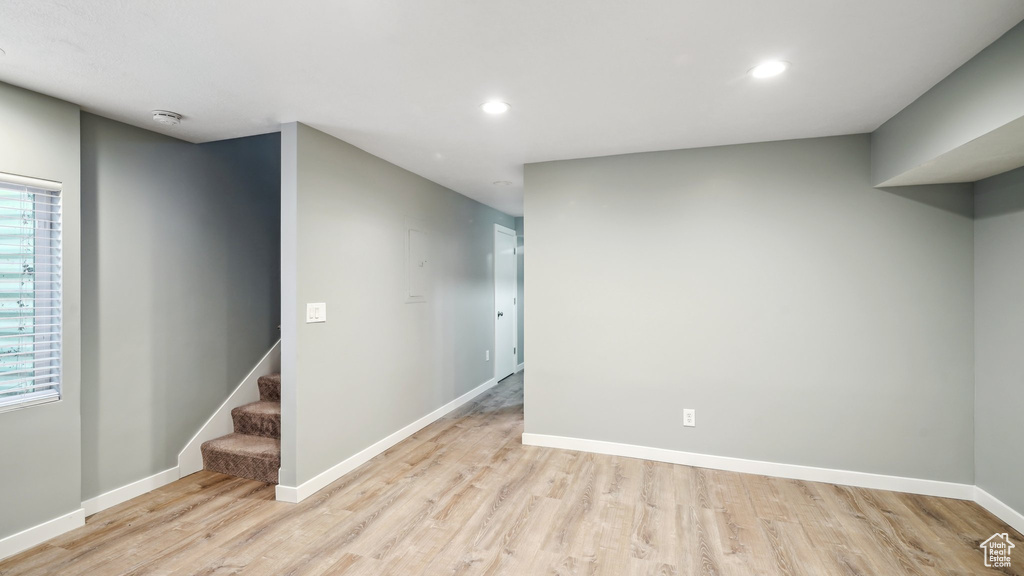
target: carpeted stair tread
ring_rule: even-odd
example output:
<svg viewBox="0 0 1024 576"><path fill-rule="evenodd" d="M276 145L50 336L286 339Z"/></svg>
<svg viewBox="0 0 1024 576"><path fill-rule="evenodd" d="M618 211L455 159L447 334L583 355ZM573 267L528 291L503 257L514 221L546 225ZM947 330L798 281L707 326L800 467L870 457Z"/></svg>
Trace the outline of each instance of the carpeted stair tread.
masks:
<svg viewBox="0 0 1024 576"><path fill-rule="evenodd" d="M280 467L280 440L273 438L234 433L203 443L201 447L205 469L217 472L274 484L278 483L278 471Z"/></svg>
<svg viewBox="0 0 1024 576"><path fill-rule="evenodd" d="M234 433L205 442L203 446L211 449L239 454L254 457L279 460L280 441L277 439Z"/></svg>
<svg viewBox="0 0 1024 576"><path fill-rule="evenodd" d="M279 373L262 376L258 379L258 384L261 401L279 402L281 398L281 378Z"/></svg>
<svg viewBox="0 0 1024 576"><path fill-rule="evenodd" d="M280 374L270 374L258 378L260 400L231 409L234 433L202 443L201 450L205 469L235 476L277 484L280 465L280 430L281 410L280 401L281 383Z"/></svg>
<svg viewBox="0 0 1024 576"><path fill-rule="evenodd" d="M235 408L231 411L235 433L280 439L281 408L280 403L275 401L258 401Z"/></svg>

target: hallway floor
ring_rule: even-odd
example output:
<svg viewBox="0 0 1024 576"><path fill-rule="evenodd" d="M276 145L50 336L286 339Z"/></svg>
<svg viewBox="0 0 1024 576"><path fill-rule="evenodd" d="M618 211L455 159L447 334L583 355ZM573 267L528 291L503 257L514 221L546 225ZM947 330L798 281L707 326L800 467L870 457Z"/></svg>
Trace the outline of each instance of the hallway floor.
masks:
<svg viewBox="0 0 1024 576"><path fill-rule="evenodd" d="M204 471L90 517L83 527L0 563L0 575L54 574L59 576L138 574L185 575L253 574L274 576L328 574L373 575L697 575L903 575L1024 574L1024 554L1003 572L985 569L979 544L996 532L1008 532L1020 544L1021 537L975 503L709 470L633 459L523 446L523 394L521 372L298 505L275 502L274 486Z"/></svg>

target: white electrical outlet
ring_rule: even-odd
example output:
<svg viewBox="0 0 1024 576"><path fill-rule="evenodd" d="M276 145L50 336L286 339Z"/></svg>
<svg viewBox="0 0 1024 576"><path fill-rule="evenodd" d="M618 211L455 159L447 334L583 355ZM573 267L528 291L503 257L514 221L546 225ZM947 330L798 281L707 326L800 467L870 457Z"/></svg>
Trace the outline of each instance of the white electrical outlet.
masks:
<svg viewBox="0 0 1024 576"><path fill-rule="evenodd" d="M326 322L326 303L307 303L307 310L306 323L321 323Z"/></svg>
<svg viewBox="0 0 1024 576"><path fill-rule="evenodd" d="M687 427L695 427L695 409L684 409L683 420L683 425Z"/></svg>
<svg viewBox="0 0 1024 576"><path fill-rule="evenodd" d="M485 361L489 361L489 349L485 351Z"/></svg>

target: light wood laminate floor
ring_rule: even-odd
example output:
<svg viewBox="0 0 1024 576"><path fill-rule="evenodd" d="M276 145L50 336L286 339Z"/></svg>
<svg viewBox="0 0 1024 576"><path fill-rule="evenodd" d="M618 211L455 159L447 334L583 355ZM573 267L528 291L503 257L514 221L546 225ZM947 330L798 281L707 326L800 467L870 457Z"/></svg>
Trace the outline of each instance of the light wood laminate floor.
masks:
<svg viewBox="0 0 1024 576"><path fill-rule="evenodd" d="M437 422L298 505L275 502L273 486L203 471L89 518L85 526L0 563L0 575L49 574L61 576L135 574L186 575L277 575L591 575L928 575L1001 574L985 568L978 544L996 532L1008 531L1019 546L1014 568L1001 573L1023 574L1024 540L975 503L725 472L625 458L523 446L522 374L507 379L475 402Z"/></svg>

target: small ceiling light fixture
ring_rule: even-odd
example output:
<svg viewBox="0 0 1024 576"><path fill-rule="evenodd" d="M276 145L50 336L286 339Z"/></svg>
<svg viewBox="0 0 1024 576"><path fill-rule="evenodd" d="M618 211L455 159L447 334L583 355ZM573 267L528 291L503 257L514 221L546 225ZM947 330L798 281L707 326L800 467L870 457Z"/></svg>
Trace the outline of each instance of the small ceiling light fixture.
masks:
<svg viewBox="0 0 1024 576"><path fill-rule="evenodd" d="M751 69L749 72L752 77L759 79L770 78L781 74L787 70L790 66L789 62L778 60L767 61L760 64Z"/></svg>
<svg viewBox="0 0 1024 576"><path fill-rule="evenodd" d="M159 110L153 110L153 120L164 125L173 126L180 124L183 115L174 112Z"/></svg>
<svg viewBox="0 0 1024 576"><path fill-rule="evenodd" d="M481 104L481 108L485 113L493 115L498 115L506 113L511 107L508 103L501 101L489 101Z"/></svg>
<svg viewBox="0 0 1024 576"><path fill-rule="evenodd" d="M495 181L494 180L493 185L498 186L512 186L514 182L503 180L498 180L500 181Z"/></svg>

